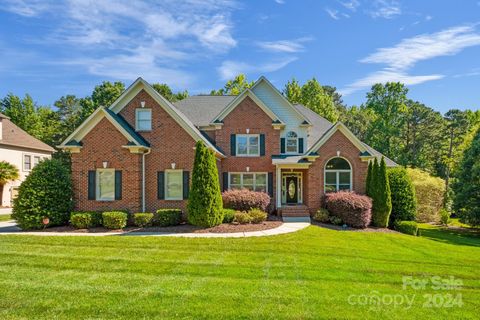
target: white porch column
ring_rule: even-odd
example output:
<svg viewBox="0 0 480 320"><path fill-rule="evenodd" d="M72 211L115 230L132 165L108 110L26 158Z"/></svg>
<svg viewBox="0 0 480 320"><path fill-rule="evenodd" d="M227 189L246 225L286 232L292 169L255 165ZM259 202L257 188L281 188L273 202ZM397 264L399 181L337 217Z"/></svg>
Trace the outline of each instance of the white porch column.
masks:
<svg viewBox="0 0 480 320"><path fill-rule="evenodd" d="M281 188L282 184L281 173L281 169L277 164L276 167L276 207L279 208L281 207L281 197L282 193Z"/></svg>

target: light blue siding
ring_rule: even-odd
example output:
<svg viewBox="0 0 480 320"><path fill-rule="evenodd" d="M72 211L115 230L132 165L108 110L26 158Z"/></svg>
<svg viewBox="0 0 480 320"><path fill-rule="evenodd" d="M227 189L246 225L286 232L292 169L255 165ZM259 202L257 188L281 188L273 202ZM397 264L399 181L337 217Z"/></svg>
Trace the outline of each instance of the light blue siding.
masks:
<svg viewBox="0 0 480 320"><path fill-rule="evenodd" d="M286 125L281 133L281 137L285 137L288 131L292 131L296 132L299 138L304 138L304 151L311 147L307 145L307 128L299 126L304 120L280 95L265 82L262 82L257 85L252 90L256 96L280 118Z"/></svg>

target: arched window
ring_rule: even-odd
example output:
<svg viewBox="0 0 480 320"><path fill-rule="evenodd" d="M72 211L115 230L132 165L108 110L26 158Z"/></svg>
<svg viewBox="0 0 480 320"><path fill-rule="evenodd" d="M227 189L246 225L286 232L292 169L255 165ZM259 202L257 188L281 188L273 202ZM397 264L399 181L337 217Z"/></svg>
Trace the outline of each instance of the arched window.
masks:
<svg viewBox="0 0 480 320"><path fill-rule="evenodd" d="M331 192L335 192L341 190L352 190L352 172L351 167L348 161L343 158L337 157L329 160L325 166L324 187L325 193Z"/></svg>
<svg viewBox="0 0 480 320"><path fill-rule="evenodd" d="M298 153L298 137L296 133L292 131L291 131L287 133L286 138L286 152L289 153Z"/></svg>

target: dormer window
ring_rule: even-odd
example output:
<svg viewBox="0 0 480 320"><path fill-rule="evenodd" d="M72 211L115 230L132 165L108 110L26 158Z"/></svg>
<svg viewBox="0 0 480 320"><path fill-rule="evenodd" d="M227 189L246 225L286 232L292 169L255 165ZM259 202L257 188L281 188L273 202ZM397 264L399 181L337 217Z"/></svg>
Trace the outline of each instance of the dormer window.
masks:
<svg viewBox="0 0 480 320"><path fill-rule="evenodd" d="M152 127L151 123L152 121L152 114L151 109L146 109L142 108L140 109L136 109L136 130L139 131L150 131Z"/></svg>
<svg viewBox="0 0 480 320"><path fill-rule="evenodd" d="M286 153L298 153L298 137L296 133L292 131L291 131L287 133L286 138Z"/></svg>

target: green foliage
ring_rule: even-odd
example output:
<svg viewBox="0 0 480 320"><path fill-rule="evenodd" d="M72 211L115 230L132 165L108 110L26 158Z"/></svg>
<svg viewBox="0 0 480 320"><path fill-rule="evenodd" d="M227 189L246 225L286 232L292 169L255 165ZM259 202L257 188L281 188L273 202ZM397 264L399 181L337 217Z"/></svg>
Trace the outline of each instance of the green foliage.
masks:
<svg viewBox="0 0 480 320"><path fill-rule="evenodd" d="M330 216L329 219L330 222L335 225L341 225L343 224L343 220L339 217L335 216Z"/></svg>
<svg viewBox="0 0 480 320"><path fill-rule="evenodd" d="M365 107L364 105L359 106L353 106L347 109L342 115L340 119L350 130L356 136L362 141L367 141L370 137L370 128L372 123L376 118L377 116L373 110Z"/></svg>
<svg viewBox="0 0 480 320"><path fill-rule="evenodd" d="M103 225L105 228L112 229L123 229L127 224L127 220L128 216L127 213L119 211L112 211L108 212L103 212L102 215Z"/></svg>
<svg viewBox="0 0 480 320"><path fill-rule="evenodd" d="M75 213L70 216L70 221L71 225L77 229L86 229L92 227L92 216L86 213Z"/></svg>
<svg viewBox="0 0 480 320"><path fill-rule="evenodd" d="M189 95L187 90L180 92L178 92L174 94L170 87L166 84L164 84L154 83L152 86L154 89L170 102L174 102L187 98Z"/></svg>
<svg viewBox="0 0 480 320"><path fill-rule="evenodd" d="M102 226L102 212L98 211L72 211L70 214L70 221L71 221L73 216L76 215L86 215L90 216L90 227L97 227Z"/></svg>
<svg viewBox="0 0 480 320"><path fill-rule="evenodd" d="M465 152L461 164L460 169L457 175L457 181L453 186L455 193L454 204L453 206L455 211L458 212L462 221L471 225L476 226L480 225L480 130L478 130L475 135L470 145Z"/></svg>
<svg viewBox="0 0 480 320"><path fill-rule="evenodd" d="M440 211L440 220L441 224L446 225L448 225L450 221L450 219L451 213L449 211L444 208L443 207Z"/></svg>
<svg viewBox="0 0 480 320"><path fill-rule="evenodd" d="M246 212L242 211L236 211L234 217L234 222L241 224L248 224L252 221L252 217Z"/></svg>
<svg viewBox="0 0 480 320"><path fill-rule="evenodd" d="M417 213L416 220L422 222L435 222L439 220L439 211L443 208L445 191L445 183L443 179L431 176L430 174L419 169L415 169L407 168L407 172L411 180L414 187L417 200Z"/></svg>
<svg viewBox="0 0 480 320"><path fill-rule="evenodd" d="M414 221L416 217L417 203L415 192L412 182L405 168L401 167L396 167L388 169L388 177L391 194L392 210L391 212L389 226L393 227L395 221Z"/></svg>
<svg viewBox="0 0 480 320"><path fill-rule="evenodd" d="M389 222L389 217L392 209L391 194L387 173L385 159L383 157L379 165L376 157L374 162L371 175L370 186L368 189L369 193L368 196L372 198L373 202L372 213L372 224L378 227L387 227Z"/></svg>
<svg viewBox="0 0 480 320"><path fill-rule="evenodd" d="M323 208L321 208L317 210L312 217L312 219L319 222L326 223L330 221L330 214L327 209Z"/></svg>
<svg viewBox="0 0 480 320"><path fill-rule="evenodd" d="M394 225L395 230L396 230L402 233L417 236L418 234L418 224L414 221L396 221Z"/></svg>
<svg viewBox="0 0 480 320"><path fill-rule="evenodd" d="M259 209L254 208L249 211L248 212L249 217L250 215L251 221L252 223L257 224L266 221L267 217L267 213Z"/></svg>
<svg viewBox="0 0 480 320"><path fill-rule="evenodd" d="M154 215L153 213L134 213L133 216L134 224L139 227L144 227L149 226L152 224Z"/></svg>
<svg viewBox="0 0 480 320"><path fill-rule="evenodd" d="M17 167L16 166L5 161L0 161L0 206L2 203L2 197L3 193L4 185L10 181L13 181L19 178L19 171Z"/></svg>
<svg viewBox="0 0 480 320"><path fill-rule="evenodd" d="M67 223L69 219L69 214L73 206L72 199L73 194L69 169L64 166L60 161L53 159L41 161L31 172L20 186L18 196L14 201L13 214L14 218L22 229L38 229L43 227L42 220L44 217L48 217L50 221L49 226L62 225Z"/></svg>
<svg viewBox="0 0 480 320"><path fill-rule="evenodd" d="M182 219L182 211L179 209L159 209L156 213L154 219L153 224L159 226L163 227L172 226L180 224L180 223Z"/></svg>
<svg viewBox="0 0 480 320"><path fill-rule="evenodd" d="M236 210L227 208L224 208L223 211L223 223L232 223L234 219Z"/></svg>
<svg viewBox="0 0 480 320"><path fill-rule="evenodd" d="M230 80L228 80L224 87L218 90L213 90L209 93L212 95L237 95L244 91L244 90L249 88L253 86L254 82L248 82L245 74L238 74L234 79Z"/></svg>
<svg viewBox="0 0 480 320"><path fill-rule="evenodd" d="M372 161L369 161L367 172L366 181L366 194L370 196L371 196L372 193L370 189L372 186L373 168L374 165Z"/></svg>
<svg viewBox="0 0 480 320"><path fill-rule="evenodd" d="M205 227L211 227L222 223L223 219L223 206L217 169L215 156L213 152L205 147L205 145L199 140L196 145L196 149L192 179L192 183L188 201L188 220L190 224Z"/></svg>

